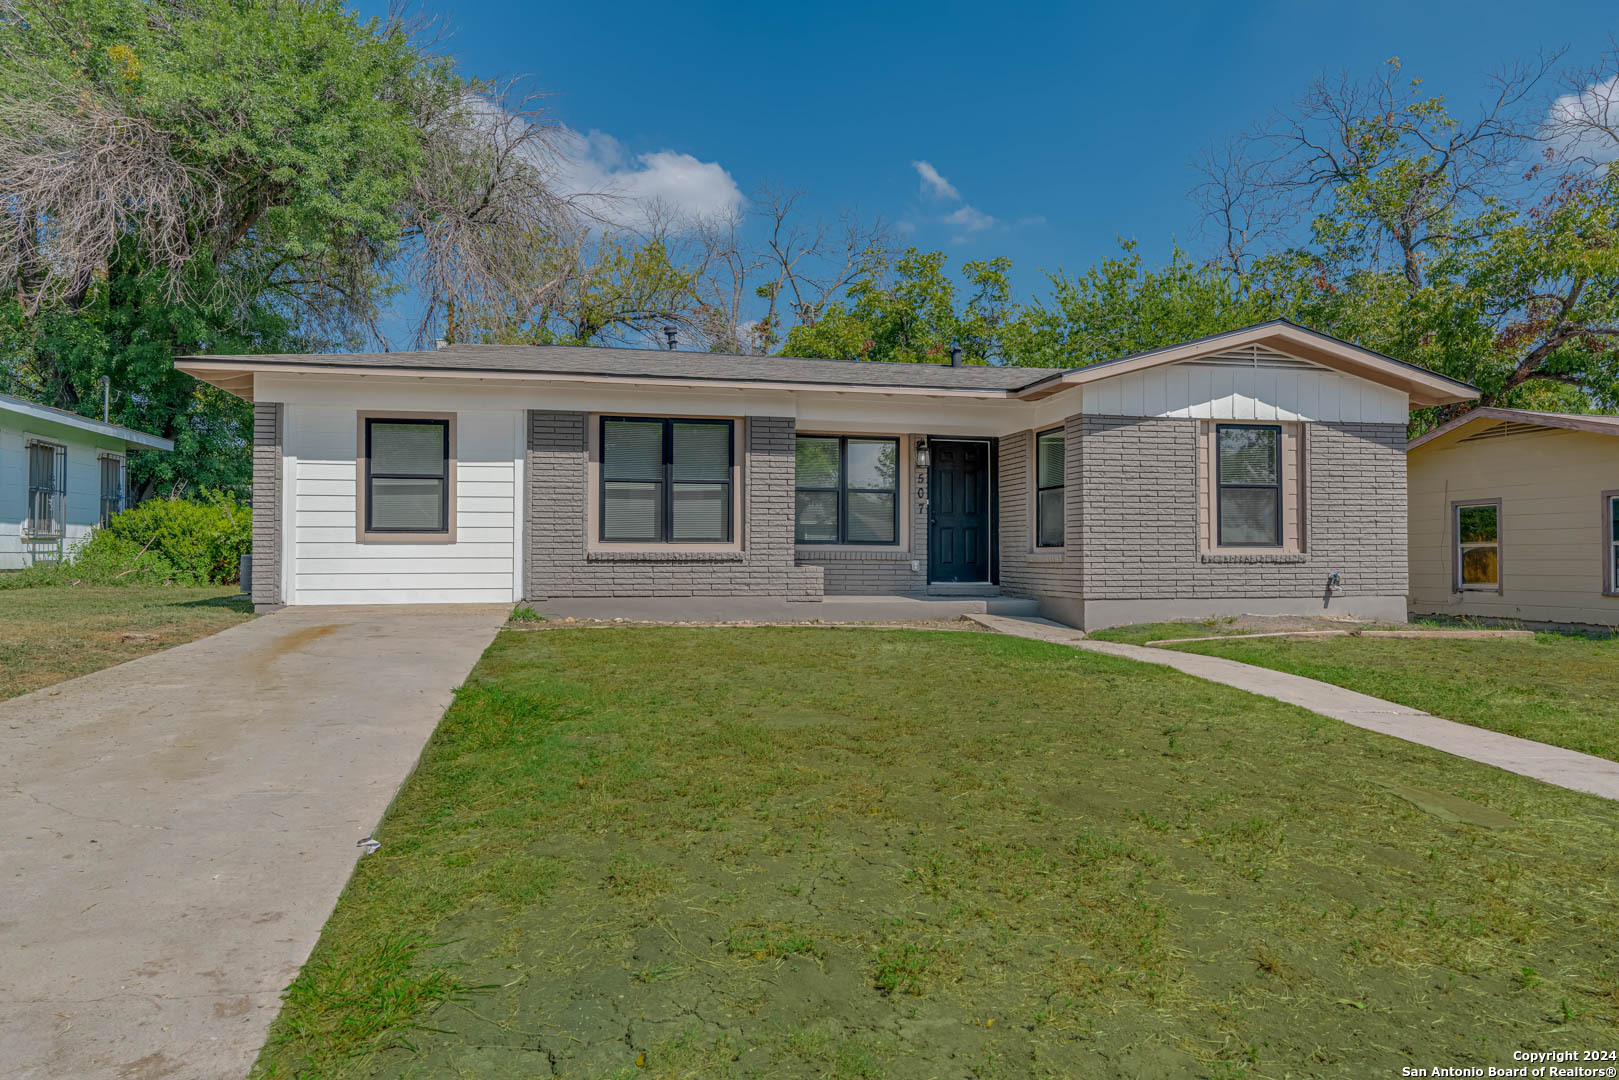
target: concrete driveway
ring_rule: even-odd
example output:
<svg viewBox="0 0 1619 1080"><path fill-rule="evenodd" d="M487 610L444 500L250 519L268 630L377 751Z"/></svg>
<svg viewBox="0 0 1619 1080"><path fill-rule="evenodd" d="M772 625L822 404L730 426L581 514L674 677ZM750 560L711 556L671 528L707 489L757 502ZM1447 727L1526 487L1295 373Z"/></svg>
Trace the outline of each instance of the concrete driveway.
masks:
<svg viewBox="0 0 1619 1080"><path fill-rule="evenodd" d="M0 704L0 1076L140 1080L240 1077L246 1073L278 1007L280 994L307 957L357 859L356 841L370 834L460 684L504 620L507 607L292 609L233 627L217 635Z"/></svg>

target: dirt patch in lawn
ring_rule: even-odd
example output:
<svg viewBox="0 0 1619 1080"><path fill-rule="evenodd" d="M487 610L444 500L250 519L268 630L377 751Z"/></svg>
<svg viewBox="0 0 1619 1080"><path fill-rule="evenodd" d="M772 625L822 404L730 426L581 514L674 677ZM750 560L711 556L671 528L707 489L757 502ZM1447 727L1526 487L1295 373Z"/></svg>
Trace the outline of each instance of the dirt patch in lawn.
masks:
<svg viewBox="0 0 1619 1080"><path fill-rule="evenodd" d="M1146 665L995 635L767 628L731 631L625 628L591 634L503 634L481 661L380 831L381 851L364 859L277 1026L259 1072L404 1077L1056 1077L1397 1075L1402 1064L1510 1065L1515 1049L1608 1045L1619 1028L1618 808ZM1433 816L1376 780L1440 794L1513 819L1521 828L1497 830ZM416 1003L371 1045L352 1037L396 1002Z"/></svg>

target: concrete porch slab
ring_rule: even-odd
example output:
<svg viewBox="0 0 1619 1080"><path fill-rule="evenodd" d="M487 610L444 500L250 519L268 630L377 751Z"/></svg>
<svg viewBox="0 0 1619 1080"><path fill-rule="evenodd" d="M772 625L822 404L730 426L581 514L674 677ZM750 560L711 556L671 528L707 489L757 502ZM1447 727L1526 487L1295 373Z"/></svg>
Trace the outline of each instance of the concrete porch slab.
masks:
<svg viewBox="0 0 1619 1080"><path fill-rule="evenodd" d="M818 602L799 602L778 598L749 596L723 597L582 598L529 601L529 605L548 618L661 622L810 622L829 623L947 621L975 614L1018 616L1034 615L1039 607L1035 600L1010 597L985 597L876 595L868 596L829 596Z"/></svg>

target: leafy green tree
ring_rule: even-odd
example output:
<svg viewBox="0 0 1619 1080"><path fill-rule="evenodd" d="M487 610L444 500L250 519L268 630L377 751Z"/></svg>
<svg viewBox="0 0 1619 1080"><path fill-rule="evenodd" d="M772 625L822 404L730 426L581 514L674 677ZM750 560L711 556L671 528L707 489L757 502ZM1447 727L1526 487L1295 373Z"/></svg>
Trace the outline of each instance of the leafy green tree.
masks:
<svg viewBox="0 0 1619 1080"><path fill-rule="evenodd" d="M247 351L358 342L371 335L381 300L406 287L425 299L421 338L449 306L488 304L514 287L529 259L521 240L569 218L565 202L547 188L542 164L552 131L498 88L464 79L396 19L361 21L334 0L17 0L0 13L0 281L7 386L58 407L99 414L98 375L112 375L126 419L178 441L175 456L135 467L147 485L238 483L247 467L241 404L176 378L169 363L177 352Z"/></svg>
<svg viewBox="0 0 1619 1080"><path fill-rule="evenodd" d="M783 350L787 355L919 363L948 362L951 346L961 346L964 362L979 364L1008 362L1005 338L1021 316L1021 306L1011 299L1010 260L1003 257L964 263L961 273L962 289L945 273L946 255L938 251L923 253L912 247L896 259L879 249L867 252L843 300L831 303L814 322L795 325L787 336Z"/></svg>

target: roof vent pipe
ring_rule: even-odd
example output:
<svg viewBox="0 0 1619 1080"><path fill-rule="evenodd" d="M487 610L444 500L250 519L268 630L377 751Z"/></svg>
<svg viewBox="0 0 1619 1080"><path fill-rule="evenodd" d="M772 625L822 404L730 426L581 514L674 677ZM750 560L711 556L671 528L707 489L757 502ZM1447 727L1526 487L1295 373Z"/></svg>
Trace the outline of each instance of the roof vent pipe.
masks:
<svg viewBox="0 0 1619 1080"><path fill-rule="evenodd" d="M667 350L672 351L676 350L677 336L677 328L673 325L664 325L663 330L667 343Z"/></svg>
<svg viewBox="0 0 1619 1080"><path fill-rule="evenodd" d="M957 367L961 366L963 350L960 345L952 345L950 349L950 362L952 367Z"/></svg>

